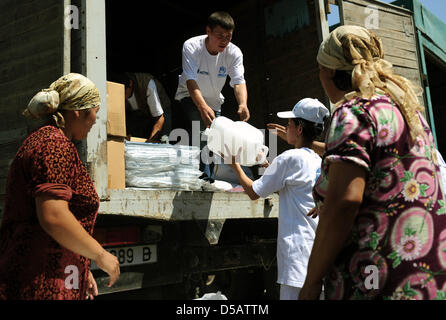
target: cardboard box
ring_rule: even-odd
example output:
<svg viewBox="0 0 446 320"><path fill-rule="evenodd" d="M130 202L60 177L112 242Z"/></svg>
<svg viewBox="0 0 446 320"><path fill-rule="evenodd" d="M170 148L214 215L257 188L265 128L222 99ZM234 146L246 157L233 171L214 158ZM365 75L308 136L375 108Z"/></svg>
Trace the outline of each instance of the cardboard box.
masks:
<svg viewBox="0 0 446 320"><path fill-rule="evenodd" d="M130 141L133 142L147 142L148 139L144 138L132 137L130 137Z"/></svg>
<svg viewBox="0 0 446 320"><path fill-rule="evenodd" d="M126 136L125 113L125 85L108 81L107 82L107 134L113 136L124 137Z"/></svg>
<svg viewBox="0 0 446 320"><path fill-rule="evenodd" d="M107 142L107 155L108 177L108 189L125 189L125 169L124 146L124 138L118 137L108 137Z"/></svg>

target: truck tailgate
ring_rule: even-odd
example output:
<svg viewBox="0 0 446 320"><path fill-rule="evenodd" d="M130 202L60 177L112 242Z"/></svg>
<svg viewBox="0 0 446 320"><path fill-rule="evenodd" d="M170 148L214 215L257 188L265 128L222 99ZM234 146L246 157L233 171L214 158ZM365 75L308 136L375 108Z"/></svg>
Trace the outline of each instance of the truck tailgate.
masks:
<svg viewBox="0 0 446 320"><path fill-rule="evenodd" d="M129 189L121 190L109 190L109 198L101 200L99 214L108 215L120 215L140 217L162 220L200 220L254 218L278 218L278 195L275 194L266 199L262 198L255 201L250 200L246 193L190 191L158 190L151 190Z"/></svg>

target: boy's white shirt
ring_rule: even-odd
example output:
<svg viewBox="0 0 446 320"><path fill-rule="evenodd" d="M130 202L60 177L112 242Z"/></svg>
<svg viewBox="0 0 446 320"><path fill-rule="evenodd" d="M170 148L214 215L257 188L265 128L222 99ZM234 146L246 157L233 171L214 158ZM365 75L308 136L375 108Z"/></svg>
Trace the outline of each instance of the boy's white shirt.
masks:
<svg viewBox="0 0 446 320"><path fill-rule="evenodd" d="M314 240L318 219L305 216L314 206L312 191L314 185L320 173L321 159L313 150L306 148L287 150L274 159L261 178L255 181L252 186L255 193L261 197L266 197L275 192L279 192L279 220L277 244L278 283L296 287L302 287L306 276L307 267Z"/></svg>

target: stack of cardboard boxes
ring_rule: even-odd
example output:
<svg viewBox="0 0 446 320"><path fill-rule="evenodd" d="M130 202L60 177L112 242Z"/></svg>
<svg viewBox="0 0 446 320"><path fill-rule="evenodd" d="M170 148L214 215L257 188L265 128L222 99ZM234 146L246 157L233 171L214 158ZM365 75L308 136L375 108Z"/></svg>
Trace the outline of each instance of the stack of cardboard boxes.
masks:
<svg viewBox="0 0 446 320"><path fill-rule="evenodd" d="M124 140L126 136L125 115L125 87L121 84L107 81L107 154L108 176L108 189L125 189L125 170L124 147Z"/></svg>

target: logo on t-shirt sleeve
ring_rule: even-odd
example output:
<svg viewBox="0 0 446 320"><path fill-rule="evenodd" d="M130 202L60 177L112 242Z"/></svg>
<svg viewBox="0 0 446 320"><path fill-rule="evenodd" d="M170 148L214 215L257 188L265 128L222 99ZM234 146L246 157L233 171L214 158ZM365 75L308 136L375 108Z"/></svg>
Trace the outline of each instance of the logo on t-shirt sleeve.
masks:
<svg viewBox="0 0 446 320"><path fill-rule="evenodd" d="M226 69L224 66L221 66L218 73L218 77L225 77L227 76Z"/></svg>

